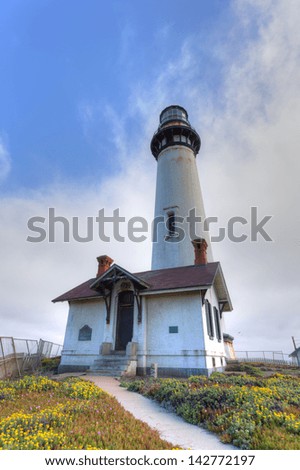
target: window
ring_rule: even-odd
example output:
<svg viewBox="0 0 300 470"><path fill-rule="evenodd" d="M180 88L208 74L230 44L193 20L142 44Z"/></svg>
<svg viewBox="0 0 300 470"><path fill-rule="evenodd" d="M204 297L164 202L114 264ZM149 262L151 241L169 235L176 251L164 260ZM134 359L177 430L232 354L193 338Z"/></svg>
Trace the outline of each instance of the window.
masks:
<svg viewBox="0 0 300 470"><path fill-rule="evenodd" d="M212 314L212 310L210 302L207 300L205 300L206 321L207 325L207 332L210 339L213 340L214 338L214 328Z"/></svg>
<svg viewBox="0 0 300 470"><path fill-rule="evenodd" d="M88 325L84 325L79 331L78 340L81 341L89 341L91 340L92 332L92 327L91 329Z"/></svg>
<svg viewBox="0 0 300 470"><path fill-rule="evenodd" d="M172 211L167 214L167 231L168 231L167 235L170 237L174 237L176 234L177 233L175 229L175 213Z"/></svg>
<svg viewBox="0 0 300 470"><path fill-rule="evenodd" d="M221 331L220 318L218 309L215 306L214 308L214 318L216 329L216 335L219 342L220 342L222 338L221 333Z"/></svg>
<svg viewBox="0 0 300 470"><path fill-rule="evenodd" d="M182 109L174 107L175 108L171 107L173 108L169 108L162 114L161 119L161 124L162 124L170 120L175 120L177 119L187 121L187 114Z"/></svg>
<svg viewBox="0 0 300 470"><path fill-rule="evenodd" d="M178 326L169 326L169 333L178 333Z"/></svg>

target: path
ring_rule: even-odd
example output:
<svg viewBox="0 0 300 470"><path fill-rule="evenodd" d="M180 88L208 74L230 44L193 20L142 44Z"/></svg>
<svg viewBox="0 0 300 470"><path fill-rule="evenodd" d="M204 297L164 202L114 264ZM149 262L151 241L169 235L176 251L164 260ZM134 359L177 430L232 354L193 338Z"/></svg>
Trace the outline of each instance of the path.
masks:
<svg viewBox="0 0 300 470"><path fill-rule="evenodd" d="M180 417L173 413L168 411L155 402L137 393L129 391L119 385L119 381L113 377L93 376L86 375L81 377L93 382L105 391L114 396L125 409L133 414L135 418L139 419L145 422L152 428L156 429L162 438L174 444L186 449L203 450L236 450L236 447L228 444L223 444L216 435L204 429L186 422Z"/></svg>

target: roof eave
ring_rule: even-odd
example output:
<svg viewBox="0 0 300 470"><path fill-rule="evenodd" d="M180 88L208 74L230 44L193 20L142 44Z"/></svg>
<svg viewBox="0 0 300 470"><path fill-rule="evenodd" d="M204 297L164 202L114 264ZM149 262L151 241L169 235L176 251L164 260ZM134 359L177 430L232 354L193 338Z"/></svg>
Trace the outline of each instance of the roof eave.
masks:
<svg viewBox="0 0 300 470"><path fill-rule="evenodd" d="M73 298L68 298L62 299L58 298L51 301L54 303L63 302L69 301L67 302L73 302L87 300L87 301L92 300L98 300L103 298L103 296L99 294L100 295L90 296L81 297Z"/></svg>
<svg viewBox="0 0 300 470"><path fill-rule="evenodd" d="M148 289L139 293L140 296L145 296L159 294L175 293L188 292L206 290L211 287L212 283L207 285L196 286L186 287L181 287L158 289Z"/></svg>
<svg viewBox="0 0 300 470"><path fill-rule="evenodd" d="M215 284L216 278L219 273L222 283L222 285L226 295L224 299L219 299L220 302L226 302L226 304L223 311L231 311L233 310L233 306L231 300L228 289L226 284L224 275L220 263L218 263L218 266L214 277L213 284Z"/></svg>

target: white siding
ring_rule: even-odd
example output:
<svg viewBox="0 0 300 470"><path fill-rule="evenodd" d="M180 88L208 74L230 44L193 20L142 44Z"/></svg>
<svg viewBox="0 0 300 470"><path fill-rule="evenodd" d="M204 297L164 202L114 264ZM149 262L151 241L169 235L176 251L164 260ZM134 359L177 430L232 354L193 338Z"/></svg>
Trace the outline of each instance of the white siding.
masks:
<svg viewBox="0 0 300 470"><path fill-rule="evenodd" d="M219 310L219 305L214 286L207 291L205 298L210 302L212 308L212 312L214 329L214 339L210 339L208 335L206 317L205 304L203 305L202 310L204 337L205 348L207 353L207 368L211 369L215 367L220 368L220 367L225 366L225 351L223 339L223 318L220 323L221 331L221 341L218 340L216 333L216 328L214 315L213 308L215 307ZM215 360L215 366L213 364L213 357Z"/></svg>
<svg viewBox="0 0 300 470"><path fill-rule="evenodd" d="M82 365L89 365L99 353L100 347L103 341L106 311L103 299L102 300L90 301L71 302L69 312L63 348L61 364ZM79 341L78 338L79 330L87 324L92 330L92 336L90 341Z"/></svg>
<svg viewBox="0 0 300 470"><path fill-rule="evenodd" d="M146 346L147 362L148 367L154 362L158 362L158 367L175 368L205 368L203 331L201 313L201 299L200 292L191 293L175 294L170 294L147 297L147 342ZM178 333L169 333L169 327L178 327Z"/></svg>

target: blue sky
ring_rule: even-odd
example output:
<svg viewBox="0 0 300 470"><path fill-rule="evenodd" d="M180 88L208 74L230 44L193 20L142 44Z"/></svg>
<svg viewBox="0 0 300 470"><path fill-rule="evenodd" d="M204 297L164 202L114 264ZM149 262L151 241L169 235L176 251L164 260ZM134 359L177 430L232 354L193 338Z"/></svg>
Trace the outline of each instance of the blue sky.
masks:
<svg viewBox="0 0 300 470"><path fill-rule="evenodd" d="M134 138L140 130L139 114L130 110L130 98L136 88L153 86L158 73L179 57L183 41L194 37L200 50L199 78L204 77L203 86L213 86L217 97L218 88L222 86L222 69L220 59L216 55L216 43L225 40L234 24L234 12L229 1L189 1L183 6L181 1L118 1L106 2L97 0L81 1L19 1L3 2L1 9L1 39L0 44L1 90L0 131L12 157L10 174L1 191L13 191L19 188L34 188L42 186L58 178L76 179L97 174L100 179L107 172L117 171L117 164L112 137L111 123L107 116L107 107L126 120L126 132ZM88 123L83 123L83 108L86 103L93 103L95 108ZM175 75L171 85L175 99L181 98ZM212 48L211 37L216 39Z"/></svg>
<svg viewBox="0 0 300 470"><path fill-rule="evenodd" d="M222 226L233 216L249 217L250 207L258 207L259 216L273 215L268 228L273 242L232 243L228 240L213 245L214 258L221 261L234 307L226 321L228 333L234 335L238 350L292 350L291 335L300 339L300 315L294 312L299 303L300 251L299 183L300 165L299 154L300 12L297 0L185 0L138 1L62 0L11 0L0 4L0 235L1 335L47 339L62 343L67 316L67 305L52 305L51 299L95 275L97 255L107 254L126 269L136 272L149 269L151 260L151 243L103 243L96 239L89 243L64 242L60 236L55 243L28 243L28 218L47 215L49 207L54 207L57 214L70 218L78 216L84 229L86 216L96 216L99 209L105 208L109 215L117 207L127 218L138 214L151 221L154 211L156 164L149 147L161 110L171 104L180 104L187 109L191 123L201 135L202 144L197 163L207 216L217 216Z"/></svg>

